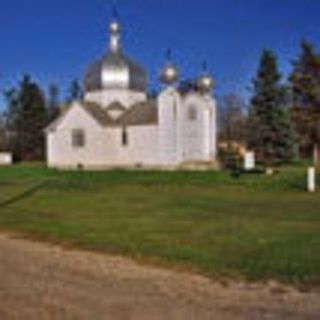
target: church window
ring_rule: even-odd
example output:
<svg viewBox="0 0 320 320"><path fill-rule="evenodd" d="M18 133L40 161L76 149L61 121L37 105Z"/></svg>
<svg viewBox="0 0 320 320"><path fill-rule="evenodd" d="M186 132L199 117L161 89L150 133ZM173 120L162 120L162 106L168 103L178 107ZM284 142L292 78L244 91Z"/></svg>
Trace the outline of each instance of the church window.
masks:
<svg viewBox="0 0 320 320"><path fill-rule="evenodd" d="M197 120L197 111L195 106L190 106L188 110L188 120L192 121Z"/></svg>
<svg viewBox="0 0 320 320"><path fill-rule="evenodd" d="M123 146L127 146L129 142L128 137L128 133L126 128L123 128L122 133L122 144Z"/></svg>
<svg viewBox="0 0 320 320"><path fill-rule="evenodd" d="M72 132L72 146L75 148L81 148L85 147L85 134L84 130L80 129L74 129Z"/></svg>

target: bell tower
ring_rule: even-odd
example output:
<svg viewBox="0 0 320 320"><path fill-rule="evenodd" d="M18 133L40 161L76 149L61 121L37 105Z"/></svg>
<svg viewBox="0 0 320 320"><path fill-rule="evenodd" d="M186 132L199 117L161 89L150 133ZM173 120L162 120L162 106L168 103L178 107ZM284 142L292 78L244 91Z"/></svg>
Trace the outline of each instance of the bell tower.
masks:
<svg viewBox="0 0 320 320"><path fill-rule="evenodd" d="M178 161L178 123L181 101L180 95L176 87L177 82L179 77L177 68L173 62L171 56L171 52L170 49L167 53L167 60L164 66L160 71L160 81L163 87L163 88L158 98L158 110L159 128L158 126L159 156L162 164L168 166L175 166Z"/></svg>

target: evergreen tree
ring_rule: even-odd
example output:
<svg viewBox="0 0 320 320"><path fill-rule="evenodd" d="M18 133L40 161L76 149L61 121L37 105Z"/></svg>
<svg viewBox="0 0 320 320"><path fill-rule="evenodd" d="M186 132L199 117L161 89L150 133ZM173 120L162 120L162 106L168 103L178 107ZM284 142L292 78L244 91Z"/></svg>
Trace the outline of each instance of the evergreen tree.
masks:
<svg viewBox="0 0 320 320"><path fill-rule="evenodd" d="M10 150L13 154L14 158L19 160L21 155L21 141L20 137L22 136L21 123L22 119L21 112L21 105L19 102L19 96L17 88L11 88L4 93L7 104L4 114L5 118L5 126L8 132L9 136L9 144Z"/></svg>
<svg viewBox="0 0 320 320"><path fill-rule="evenodd" d="M313 47L310 43L303 41L301 44L301 52L297 60L293 64L293 71L290 76L289 80L291 85L292 101L292 113L299 135L299 142L303 155L311 156L314 145L319 142L320 137L318 133L320 124L320 55L316 53Z"/></svg>
<svg viewBox="0 0 320 320"><path fill-rule="evenodd" d="M195 81L191 79L187 79L180 82L179 86L179 90L182 94L186 94L190 92L194 92L198 91L198 87L196 82Z"/></svg>
<svg viewBox="0 0 320 320"><path fill-rule="evenodd" d="M60 114L59 99L59 90L58 86L54 84L50 84L48 90L48 103L47 101L48 107L47 105L48 113L48 121L51 122L55 120L59 115Z"/></svg>
<svg viewBox="0 0 320 320"><path fill-rule="evenodd" d="M7 124L10 135L10 145L16 159L28 161L33 160L42 160L44 155L44 135L43 131L46 124L46 115L45 100L41 91L37 84L31 81L30 76L24 76L18 88L11 89L6 93L7 103L7 108L6 112Z"/></svg>
<svg viewBox="0 0 320 320"><path fill-rule="evenodd" d="M285 90L281 84L281 75L278 69L276 57L272 51L264 50L262 54L257 74L253 82L253 95L250 108L248 126L248 147L256 152L258 159L270 166L285 163L293 159L295 155L295 137L293 124L286 106L285 99Z"/></svg>
<svg viewBox="0 0 320 320"><path fill-rule="evenodd" d="M71 82L67 98L67 104L69 104L69 105L74 101L83 99L83 91L81 86L78 80L76 79L75 79Z"/></svg>
<svg viewBox="0 0 320 320"><path fill-rule="evenodd" d="M5 151L7 151L8 148L7 137L6 131L4 118L2 114L0 116L0 152Z"/></svg>

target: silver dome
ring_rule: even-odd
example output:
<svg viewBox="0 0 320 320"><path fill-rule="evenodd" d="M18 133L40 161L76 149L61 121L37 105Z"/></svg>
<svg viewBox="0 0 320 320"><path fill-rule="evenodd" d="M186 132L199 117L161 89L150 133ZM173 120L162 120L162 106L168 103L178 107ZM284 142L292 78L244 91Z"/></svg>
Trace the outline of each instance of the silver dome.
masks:
<svg viewBox="0 0 320 320"><path fill-rule="evenodd" d="M214 82L213 78L209 75L208 74L204 74L200 76L198 80L198 87L200 90L201 91L205 93L211 92L214 86Z"/></svg>
<svg viewBox="0 0 320 320"><path fill-rule="evenodd" d="M199 77L197 81L197 85L199 90L203 93L210 93L213 89L214 85L214 81L213 77L209 74L208 70L208 66L206 60L203 64L203 71L201 75Z"/></svg>
<svg viewBox="0 0 320 320"><path fill-rule="evenodd" d="M127 57L121 52L109 52L91 65L87 70L85 74L84 85L86 92L90 92L105 89L128 89L141 92L147 92L147 74L143 67L137 64Z"/></svg>
<svg viewBox="0 0 320 320"><path fill-rule="evenodd" d="M147 92L148 77L144 68L138 64L134 62L123 53L120 47L120 25L117 21L112 21L109 27L110 35L109 50L104 56L92 64L85 72L84 83L85 91L88 92L98 91L104 89L126 89L141 92Z"/></svg>
<svg viewBox="0 0 320 320"><path fill-rule="evenodd" d="M179 74L178 70L175 65L174 65L170 62L164 66L160 72L160 81L165 84L168 85L175 83L178 80Z"/></svg>

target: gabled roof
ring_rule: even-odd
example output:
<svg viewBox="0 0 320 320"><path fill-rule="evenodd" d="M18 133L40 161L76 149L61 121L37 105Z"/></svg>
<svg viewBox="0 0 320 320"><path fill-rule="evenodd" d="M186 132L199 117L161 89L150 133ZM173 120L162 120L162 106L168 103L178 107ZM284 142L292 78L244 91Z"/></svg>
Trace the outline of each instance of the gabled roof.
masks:
<svg viewBox="0 0 320 320"><path fill-rule="evenodd" d="M71 107L67 107L69 108L60 108L60 115L44 129L44 132L47 132L54 131L63 120L67 114L71 109Z"/></svg>
<svg viewBox="0 0 320 320"><path fill-rule="evenodd" d="M123 106L120 102L116 101L112 103L107 107L107 111L120 111L125 112L127 110L125 106Z"/></svg>
<svg viewBox="0 0 320 320"><path fill-rule="evenodd" d="M158 117L157 104L155 100L150 100L145 102L139 103L131 107L119 120L120 121L122 125L130 126L141 125L146 125L157 124L158 122Z"/></svg>
<svg viewBox="0 0 320 320"><path fill-rule="evenodd" d="M99 104L89 102L85 102L79 105L81 107L102 127L116 127L146 125L155 125L158 123L158 119L157 104L156 100L149 100L145 102L138 103L134 105L128 109L124 107L121 103L117 102L111 104L106 108L102 108ZM47 132L56 130L56 129L63 120L67 114L67 113L71 111L73 107L71 106L65 111L52 123L47 127L45 131ZM120 118L114 119L108 114L108 110L119 110L123 111L123 115Z"/></svg>
<svg viewBox="0 0 320 320"><path fill-rule="evenodd" d="M112 125L114 121L113 120L104 109L101 108L98 104L92 103L84 103L82 106L101 126L105 126Z"/></svg>

